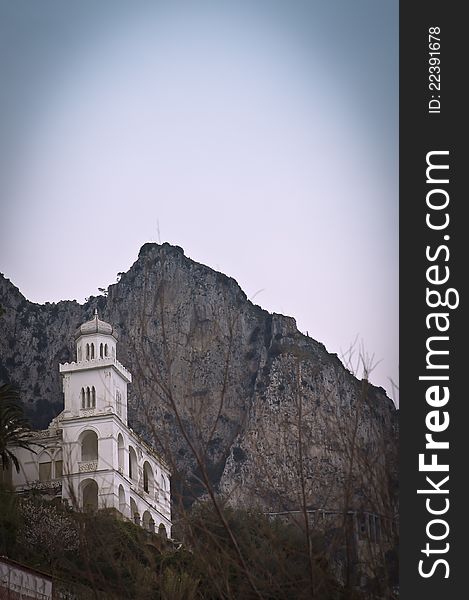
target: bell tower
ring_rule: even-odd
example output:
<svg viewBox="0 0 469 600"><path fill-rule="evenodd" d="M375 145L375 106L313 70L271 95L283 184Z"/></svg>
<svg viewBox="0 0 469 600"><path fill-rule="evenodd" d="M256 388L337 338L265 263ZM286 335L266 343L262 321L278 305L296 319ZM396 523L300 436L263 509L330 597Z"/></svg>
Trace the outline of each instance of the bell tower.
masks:
<svg viewBox="0 0 469 600"><path fill-rule="evenodd" d="M93 318L80 326L75 333L76 353L77 358L76 362L61 364L59 370L63 377L64 405L63 418L89 417L105 413L115 413L127 426L127 386L132 380L131 373L116 359L116 349L117 337L116 333L111 325L99 319L97 309Z"/></svg>
<svg viewBox="0 0 469 600"><path fill-rule="evenodd" d="M14 472L12 484L18 489L24 489L31 484L52 486L56 493L80 510L98 510L102 508L114 508L126 518L154 533L161 528L171 535L171 516L170 471L168 466L148 443L127 425L127 387L132 381L131 373L116 359L117 335L112 325L100 320L96 310L93 318L79 326L75 333L76 361L58 365L63 380L64 410L53 419L47 430L35 433L31 443L39 448L37 452L26 447L18 447L19 459L23 467L19 473Z"/></svg>

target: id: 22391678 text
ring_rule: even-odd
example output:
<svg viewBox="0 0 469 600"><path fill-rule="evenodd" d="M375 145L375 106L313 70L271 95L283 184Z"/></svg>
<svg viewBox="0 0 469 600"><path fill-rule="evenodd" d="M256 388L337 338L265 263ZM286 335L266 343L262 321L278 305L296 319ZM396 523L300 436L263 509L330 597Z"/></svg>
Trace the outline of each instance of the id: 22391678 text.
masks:
<svg viewBox="0 0 469 600"><path fill-rule="evenodd" d="M440 53L441 41L440 34L441 32L440 27L430 27L428 30L428 87L430 94L428 105L428 112L431 114L439 114L441 110L441 76Z"/></svg>

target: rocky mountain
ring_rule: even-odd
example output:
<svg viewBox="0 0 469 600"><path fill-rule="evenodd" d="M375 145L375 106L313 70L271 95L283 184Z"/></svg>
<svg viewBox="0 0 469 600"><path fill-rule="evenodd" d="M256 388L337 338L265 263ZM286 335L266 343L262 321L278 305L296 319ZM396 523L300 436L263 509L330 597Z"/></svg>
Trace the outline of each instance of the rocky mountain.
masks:
<svg viewBox="0 0 469 600"><path fill-rule="evenodd" d="M184 503L207 493L207 484L237 505L259 505L271 511L324 508L333 511L348 506L392 518L396 500L397 412L384 390L358 380L322 344L298 332L294 318L269 313L251 302L233 279L187 258L180 247L145 243L132 267L104 295L89 298L83 306L72 300L42 305L29 302L11 282L0 275L0 380L17 383L34 426L43 429L62 408L63 399L57 363L75 360L73 335L77 326L91 317L96 307L101 318L115 326L119 334L118 359L134 374L128 402L131 426L158 448L174 470L173 485L176 501L181 491Z"/></svg>

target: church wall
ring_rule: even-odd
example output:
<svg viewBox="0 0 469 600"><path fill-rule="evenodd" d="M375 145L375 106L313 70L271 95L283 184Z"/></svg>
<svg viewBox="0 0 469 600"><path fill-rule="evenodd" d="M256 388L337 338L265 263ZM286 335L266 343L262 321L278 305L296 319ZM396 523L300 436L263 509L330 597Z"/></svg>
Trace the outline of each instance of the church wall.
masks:
<svg viewBox="0 0 469 600"><path fill-rule="evenodd" d="M127 384L114 370L109 359L90 361L89 365L85 363L87 367L82 370L75 370L65 373L63 383L65 407L68 416L87 416L91 414L91 410L102 412L110 409L117 414L119 413L118 400L118 392L120 399L120 417L125 423L127 419ZM96 397L95 407L89 407L86 396L87 388L91 390L94 385ZM82 388L85 392L85 408L82 407ZM77 362L70 365L75 366Z"/></svg>
<svg viewBox="0 0 469 600"><path fill-rule="evenodd" d="M170 472L152 449L127 426L127 385L132 379L131 374L115 358L115 338L110 334L99 333L87 334L88 330L95 328L101 331L112 331L111 326L99 320L96 312L94 319L79 328L84 332L77 340L77 362L61 364L58 369L63 375L64 411L51 422L48 430L31 433L31 439L38 440L37 453L17 447L16 453L21 464L20 474L12 473L12 483L19 489L36 485L52 494L59 494L74 507L84 509L114 508L130 519L149 529L163 524L169 535L171 530L170 483Z"/></svg>
<svg viewBox="0 0 469 600"><path fill-rule="evenodd" d="M43 462L45 463L50 462L50 478L43 481L49 481L53 479L61 478L61 473L56 478L56 470L59 471L54 461L62 459L61 446L61 441L57 436L52 437L43 437L39 442L40 445L32 445L31 449L19 448L15 448L15 455L20 465L20 469L18 473L14 467L12 467L11 480L12 484L16 487L21 487L34 485L40 483L40 476L39 463Z"/></svg>
<svg viewBox="0 0 469 600"><path fill-rule="evenodd" d="M84 418L72 422L68 421L63 431L64 445L64 473L92 472L95 468L98 472L110 469L119 472L118 438L120 433L123 440L123 453L122 476L135 491L159 509L165 516L170 517L169 471L163 464L142 445L138 437L113 415L91 418ZM98 439L98 458L95 465L93 461L82 460L81 449L83 436L89 431L96 432ZM129 460L130 448L134 448L136 460L136 469L131 480L129 472ZM148 484L148 494L144 489L145 482L144 471L145 462L150 467L152 475ZM162 478L164 478L165 487L163 485Z"/></svg>
<svg viewBox="0 0 469 600"><path fill-rule="evenodd" d="M134 500L141 520L145 511L149 511L157 530L160 523L164 523L166 531L170 536L171 526L169 479L169 470L143 446L137 436L114 416L114 415L98 419L85 418L74 421L63 422L63 440L58 437L41 440L41 446L34 446L35 453L31 450L17 448L16 454L21 465L19 474L13 469L12 482L15 487L47 487L47 481L39 481L39 463L42 458L50 457L51 467L51 481L55 474L54 459L60 457L62 461L63 475L60 479L62 488L57 488L57 492L73 506L83 507L82 487L85 482L91 479L95 481L98 487L98 508L114 508L121 511L119 496L119 485L123 488L125 499L124 516L134 521L134 515L130 515L130 497ZM82 461L82 438L89 432L95 432L98 440L98 461ZM129 478L129 447L134 448L137 462L137 472L135 480ZM118 472L118 437L120 433L123 440L123 473ZM152 476L146 480L144 476L145 462L151 468ZM166 491L162 484L162 477L165 477ZM146 483L148 492L144 489Z"/></svg>
<svg viewBox="0 0 469 600"><path fill-rule="evenodd" d="M14 453L20 464L20 470L18 473L13 466L12 473L12 482L14 486L22 486L29 482L35 481L39 479L38 460L36 456L30 451L19 447Z"/></svg>

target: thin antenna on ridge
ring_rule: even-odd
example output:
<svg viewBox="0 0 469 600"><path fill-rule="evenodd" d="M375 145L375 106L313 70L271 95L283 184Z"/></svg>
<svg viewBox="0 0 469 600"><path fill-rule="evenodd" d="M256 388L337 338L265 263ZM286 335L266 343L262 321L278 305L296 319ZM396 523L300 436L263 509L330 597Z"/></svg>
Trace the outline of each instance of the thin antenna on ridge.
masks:
<svg viewBox="0 0 469 600"><path fill-rule="evenodd" d="M160 232L159 221L157 218L157 238L158 244L162 245L161 244L161 239Z"/></svg>

